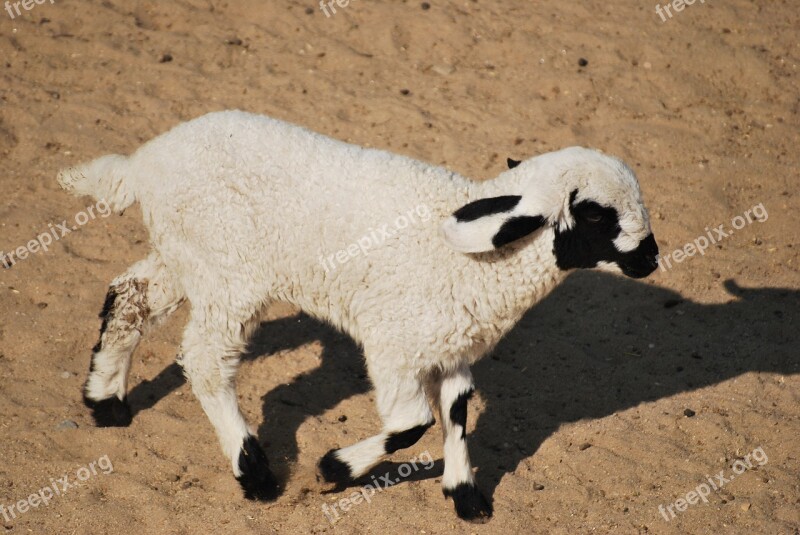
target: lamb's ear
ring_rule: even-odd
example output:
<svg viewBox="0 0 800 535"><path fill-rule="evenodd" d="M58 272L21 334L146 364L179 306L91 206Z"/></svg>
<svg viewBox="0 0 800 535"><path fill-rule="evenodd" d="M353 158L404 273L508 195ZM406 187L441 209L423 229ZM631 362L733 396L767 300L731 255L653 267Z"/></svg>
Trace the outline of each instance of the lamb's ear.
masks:
<svg viewBox="0 0 800 535"><path fill-rule="evenodd" d="M466 253L477 253L493 250L528 235L545 225L546 219L539 215L529 215L515 212L521 198L520 196L501 196L482 199L464 205L442 224L441 230L445 241L453 250Z"/></svg>
<svg viewBox="0 0 800 535"><path fill-rule="evenodd" d="M507 164L509 169L513 169L518 166L521 162L522 161L515 160L511 158L507 158Z"/></svg>

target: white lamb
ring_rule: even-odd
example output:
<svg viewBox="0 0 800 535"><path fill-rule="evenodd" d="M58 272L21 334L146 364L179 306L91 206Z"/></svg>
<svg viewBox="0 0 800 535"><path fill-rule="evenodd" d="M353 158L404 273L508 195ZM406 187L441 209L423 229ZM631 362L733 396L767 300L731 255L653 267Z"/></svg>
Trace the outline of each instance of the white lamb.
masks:
<svg viewBox="0 0 800 535"><path fill-rule="evenodd" d="M438 403L445 435L443 491L453 498L458 516L477 521L491 516L491 505L476 487L465 440L467 400L474 388L469 366L491 349L515 323L573 269L597 267L643 278L656 268L657 248L634 173L620 160L576 146L521 162L508 161L511 168L489 182L472 182L449 170L390 153L346 144L275 119L234 110L210 114L183 124L145 144L131 156L110 155L60 173L58 181L66 191L105 200L118 212L139 201L154 251L112 282L101 315L104 321L83 396L99 425L129 425L132 416L125 397L131 356L146 327L175 310L186 299L192 304L179 359L248 499L273 499L280 491L263 452L239 409L234 383L239 357L264 308L276 300L286 301L350 334L363 347L383 427L379 434L325 455L318 468L326 480L344 485L363 475L387 454L414 444L435 421L427 397ZM428 220L391 226L422 206Z"/></svg>

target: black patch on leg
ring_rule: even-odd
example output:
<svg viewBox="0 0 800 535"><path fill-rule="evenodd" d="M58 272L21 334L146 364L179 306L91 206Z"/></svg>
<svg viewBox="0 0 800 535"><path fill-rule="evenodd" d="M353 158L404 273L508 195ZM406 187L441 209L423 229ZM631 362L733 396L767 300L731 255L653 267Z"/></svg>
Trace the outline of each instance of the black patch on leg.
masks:
<svg viewBox="0 0 800 535"><path fill-rule="evenodd" d="M327 482L341 485L349 483L354 480L351 470L348 464L340 460L336 455L337 449L332 449L325 454L321 459L318 464L320 472L323 477Z"/></svg>
<svg viewBox="0 0 800 535"><path fill-rule="evenodd" d="M90 399L84 394L83 400L85 405L91 409L93 418L97 427L125 427L129 426L132 420L132 412L126 398L120 399L115 396L104 400L98 401Z"/></svg>
<svg viewBox="0 0 800 535"><path fill-rule="evenodd" d="M466 438L466 429L467 415L468 401L472 396L475 389L471 389L459 395L459 396L451 406L449 415L451 422L455 425L460 425L462 429L462 439Z"/></svg>
<svg viewBox="0 0 800 535"><path fill-rule="evenodd" d="M280 488L278 482L269 468L268 460L263 450L254 436L249 436L243 441L238 460L238 466L241 473L237 478L244 492L245 498L252 500L269 501L274 499L280 494Z"/></svg>
<svg viewBox="0 0 800 535"><path fill-rule="evenodd" d="M92 416L97 427L128 427L132 420L132 412L126 398L120 399L115 396L104 400L94 400L88 397L84 389L83 401L85 406L91 409ZM102 320L98 341L92 349L93 354L90 360L89 374L95 372L94 355L102 349L102 336L106 330L110 319L112 315L115 302L118 295L114 287L109 287L102 309L99 316Z"/></svg>
<svg viewBox="0 0 800 535"><path fill-rule="evenodd" d="M507 164L509 169L513 169L518 166L521 162L522 161L515 160L511 158L507 158Z"/></svg>
<svg viewBox="0 0 800 535"><path fill-rule="evenodd" d="M433 425L434 421L428 423L416 426L410 429L400 432L394 432L389 434L385 441L385 451L388 455L398 450L407 448L413 445L423 436L427 429Z"/></svg>
<svg viewBox="0 0 800 535"><path fill-rule="evenodd" d="M480 523L486 522L492 515L493 509L491 504L477 487L474 483L461 483L452 489L443 489L444 497L452 497L457 515L464 520Z"/></svg>
<svg viewBox="0 0 800 535"><path fill-rule="evenodd" d="M102 336L106 330L108 325L108 322L113 312L113 308L118 295L114 287L109 287L102 309L99 316L102 320L98 342L92 349L93 353L96 353L100 351L102 347ZM90 363L90 373L94 371L94 365L93 360Z"/></svg>

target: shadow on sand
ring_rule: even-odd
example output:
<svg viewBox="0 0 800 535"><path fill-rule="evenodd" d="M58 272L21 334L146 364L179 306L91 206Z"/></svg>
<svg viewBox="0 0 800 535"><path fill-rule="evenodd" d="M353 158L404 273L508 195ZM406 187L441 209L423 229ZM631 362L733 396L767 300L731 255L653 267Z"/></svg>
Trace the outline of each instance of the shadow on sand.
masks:
<svg viewBox="0 0 800 535"><path fill-rule="evenodd" d="M734 300L721 306L696 303L672 291L654 285L596 272L576 273L527 314L495 350L473 367L476 385L487 405L468 441L473 462L480 469L479 484L490 496L505 473L513 472L521 461L535 454L540 444L562 424L586 418L600 418L640 404L722 382L749 371L789 374L800 373L800 363L790 325L797 325L800 291L780 288L742 289L730 280L723 284ZM308 417L323 414L348 397L369 391L370 387L359 348L348 337L302 314L261 324L244 359L257 358L319 340L323 347L320 367L296 377L290 384L280 386L263 395L263 420L259 428L259 438L270 437L268 456L297 461L296 431ZM184 383L179 366L173 363L152 380L143 382L132 390L129 398L135 411L147 409ZM417 472L409 480L441 476L443 464L439 460L433 469ZM397 472L398 463L383 463L371 473ZM512 434L507 430L512 424L520 430Z"/></svg>

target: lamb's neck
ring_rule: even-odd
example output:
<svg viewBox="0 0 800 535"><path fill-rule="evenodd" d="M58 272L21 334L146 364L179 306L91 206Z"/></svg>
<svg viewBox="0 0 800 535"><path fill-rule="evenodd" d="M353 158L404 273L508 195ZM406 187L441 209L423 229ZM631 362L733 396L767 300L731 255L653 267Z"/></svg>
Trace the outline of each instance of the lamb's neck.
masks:
<svg viewBox="0 0 800 535"><path fill-rule="evenodd" d="M492 179L481 181L470 181L469 188L470 199L478 199L488 197L508 195L522 195L522 178L521 174L507 171Z"/></svg>
<svg viewBox="0 0 800 535"><path fill-rule="evenodd" d="M558 268L553 250L554 230L548 226L517 242L508 245L497 251L474 255L465 279L471 281L466 288L465 302L470 313L480 324L481 336L487 346L493 346L532 307L547 296L551 290L565 278L566 273ZM482 198L522 194L522 178L519 173L507 171L493 179L480 182L466 180L459 185L460 196L467 194L461 201L474 201Z"/></svg>
<svg viewBox="0 0 800 535"><path fill-rule="evenodd" d="M557 267L552 245L554 233L553 228L547 227L530 236L493 253L487 253L475 256L474 265L476 274L474 284L470 285L470 313L480 322L488 346L492 346L516 324L529 309L542 300L566 277L567 273Z"/></svg>
<svg viewBox="0 0 800 535"><path fill-rule="evenodd" d="M522 269L522 280L516 292L520 306L521 314L525 312L548 295L558 284L564 280L568 273L557 266L554 248L555 231L552 227L548 226L534 234L531 238L531 243L527 245L523 243L518 253L522 259L521 265L511 266L509 270Z"/></svg>
<svg viewBox="0 0 800 535"><path fill-rule="evenodd" d="M557 267L553 248L554 232L551 227L545 227L531 235L494 253L485 255L488 260L482 267L486 275L498 280L505 293L503 300L515 306L507 308L512 316L523 314L565 278L566 273ZM504 195L521 195L523 178L520 173L506 171L494 179L470 184L470 199L476 199Z"/></svg>

